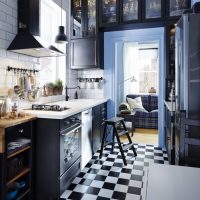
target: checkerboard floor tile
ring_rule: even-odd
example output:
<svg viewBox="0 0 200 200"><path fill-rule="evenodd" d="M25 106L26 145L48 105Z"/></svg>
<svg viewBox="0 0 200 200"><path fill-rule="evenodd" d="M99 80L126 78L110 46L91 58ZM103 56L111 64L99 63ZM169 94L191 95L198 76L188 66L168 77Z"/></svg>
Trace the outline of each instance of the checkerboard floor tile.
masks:
<svg viewBox="0 0 200 200"><path fill-rule="evenodd" d="M166 150L152 145L134 144L137 151L137 157L134 157L132 150L125 151L125 154L127 162L127 166L124 165L121 156L118 145L116 144L113 152L110 154L111 146L109 145L105 148L103 154L102 159L99 159L99 151L93 155L92 159L89 162L85 167L66 190L61 197L65 199L82 200L108 200L112 199L129 200L142 200L142 196L141 193L143 185L144 171L149 165L149 163L153 163L168 164L168 159Z"/></svg>

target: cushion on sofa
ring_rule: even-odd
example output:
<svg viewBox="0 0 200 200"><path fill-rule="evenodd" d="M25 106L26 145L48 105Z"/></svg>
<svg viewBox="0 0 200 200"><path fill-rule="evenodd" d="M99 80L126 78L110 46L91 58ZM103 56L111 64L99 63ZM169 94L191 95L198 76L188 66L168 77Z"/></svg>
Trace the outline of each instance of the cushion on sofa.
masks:
<svg viewBox="0 0 200 200"><path fill-rule="evenodd" d="M132 98L128 98L127 96L128 105L129 104L131 109L144 109L144 106L143 108L141 97L137 97L133 99Z"/></svg>
<svg viewBox="0 0 200 200"><path fill-rule="evenodd" d="M137 97L141 97L142 104L145 110L146 109L148 111L150 111L149 104L149 95L141 95L133 94L135 95L130 94L125 97L133 99Z"/></svg>

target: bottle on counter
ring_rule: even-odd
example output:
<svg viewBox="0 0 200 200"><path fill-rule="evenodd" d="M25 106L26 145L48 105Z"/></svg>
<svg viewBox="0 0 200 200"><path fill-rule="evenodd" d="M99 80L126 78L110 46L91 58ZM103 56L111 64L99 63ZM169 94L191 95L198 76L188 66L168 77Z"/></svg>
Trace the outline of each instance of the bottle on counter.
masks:
<svg viewBox="0 0 200 200"><path fill-rule="evenodd" d="M78 99L78 92L76 90L74 98L77 99Z"/></svg>

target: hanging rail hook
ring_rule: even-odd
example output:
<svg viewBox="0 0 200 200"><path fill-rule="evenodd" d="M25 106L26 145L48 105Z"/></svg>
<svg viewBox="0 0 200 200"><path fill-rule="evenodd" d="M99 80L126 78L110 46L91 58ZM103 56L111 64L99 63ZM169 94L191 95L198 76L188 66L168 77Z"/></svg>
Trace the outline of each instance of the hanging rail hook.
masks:
<svg viewBox="0 0 200 200"><path fill-rule="evenodd" d="M23 73L21 72L26 73L27 72L34 73L34 74L39 72L39 70L32 69L32 70L24 68L17 68L9 66L8 65L6 70L9 72L10 71L14 71L14 73L19 73L19 72Z"/></svg>

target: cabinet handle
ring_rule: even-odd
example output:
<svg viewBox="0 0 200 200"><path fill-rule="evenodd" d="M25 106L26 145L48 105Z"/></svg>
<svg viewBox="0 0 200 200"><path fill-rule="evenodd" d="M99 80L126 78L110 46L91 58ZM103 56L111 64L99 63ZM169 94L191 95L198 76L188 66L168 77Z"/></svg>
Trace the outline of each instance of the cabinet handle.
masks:
<svg viewBox="0 0 200 200"><path fill-rule="evenodd" d="M19 133L23 133L24 131L24 129L21 129L17 132Z"/></svg>

